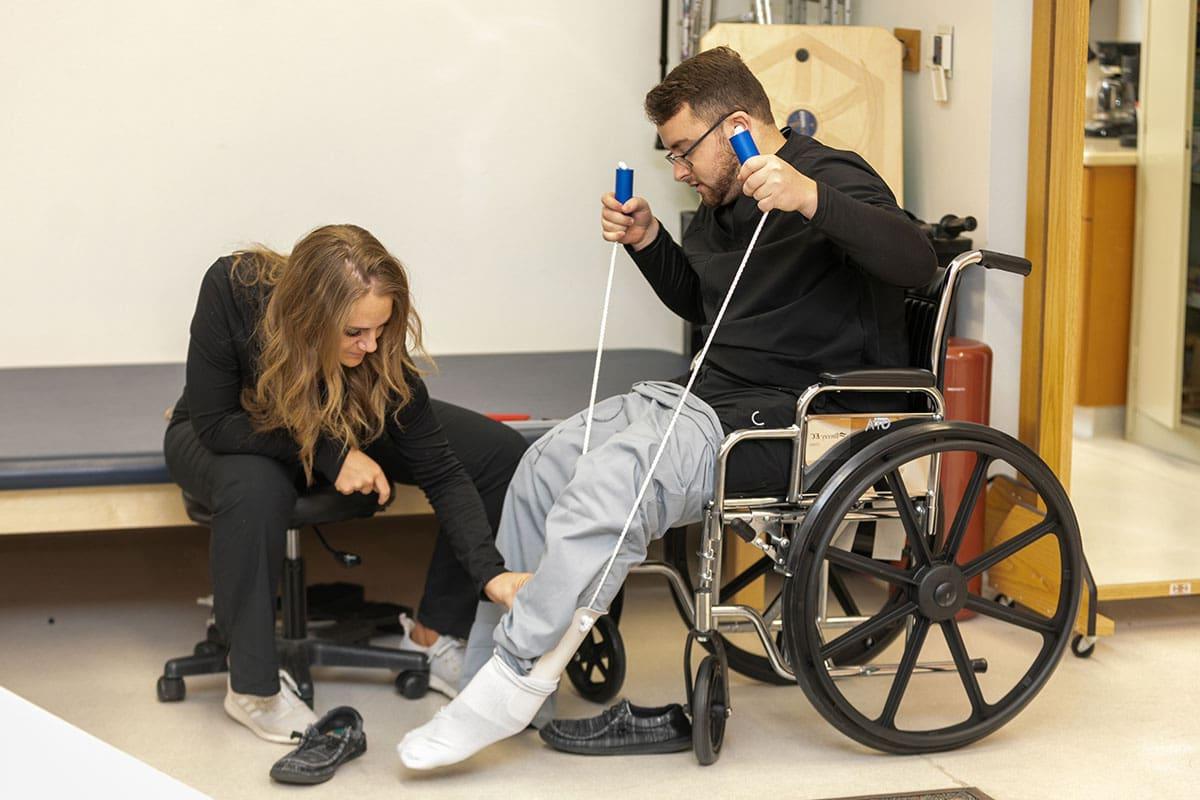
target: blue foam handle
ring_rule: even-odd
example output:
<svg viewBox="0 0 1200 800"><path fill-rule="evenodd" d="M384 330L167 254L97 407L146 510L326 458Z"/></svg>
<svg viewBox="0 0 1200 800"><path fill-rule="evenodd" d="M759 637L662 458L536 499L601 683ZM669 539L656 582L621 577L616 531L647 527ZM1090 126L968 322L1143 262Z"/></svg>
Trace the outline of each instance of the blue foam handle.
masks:
<svg viewBox="0 0 1200 800"><path fill-rule="evenodd" d="M633 170L619 165L616 170L614 195L617 201L623 204L633 197Z"/></svg>
<svg viewBox="0 0 1200 800"><path fill-rule="evenodd" d="M749 159L760 154L757 147L749 131L743 128L730 137L730 142L740 163L744 163Z"/></svg>

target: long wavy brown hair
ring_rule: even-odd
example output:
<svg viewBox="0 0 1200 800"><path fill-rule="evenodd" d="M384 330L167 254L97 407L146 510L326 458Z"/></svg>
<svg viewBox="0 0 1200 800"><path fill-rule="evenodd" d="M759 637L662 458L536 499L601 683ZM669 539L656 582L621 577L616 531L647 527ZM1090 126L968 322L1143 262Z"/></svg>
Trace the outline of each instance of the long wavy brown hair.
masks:
<svg viewBox="0 0 1200 800"><path fill-rule="evenodd" d="M299 457L308 482L312 484L315 447L322 434L350 448L360 448L382 436L389 413L394 417L412 398L406 375L420 374L413 357L429 358L423 350L420 319L412 305L408 277L403 266L370 232L353 225L330 225L316 229L301 239L287 256L261 246L234 254L233 280L269 297L257 327L259 376L255 385L242 390L241 401L257 430L286 429L299 445ZM352 369L339 362L340 342L354 303L369 292L392 298L392 312L379 338L377 350Z"/></svg>

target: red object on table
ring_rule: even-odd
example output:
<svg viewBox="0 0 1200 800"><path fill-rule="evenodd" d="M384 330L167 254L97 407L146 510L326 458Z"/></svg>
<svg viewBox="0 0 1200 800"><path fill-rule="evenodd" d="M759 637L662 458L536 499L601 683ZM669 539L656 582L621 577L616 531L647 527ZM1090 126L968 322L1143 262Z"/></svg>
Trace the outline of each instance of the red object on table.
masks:
<svg viewBox="0 0 1200 800"><path fill-rule="evenodd" d="M951 337L948 342L943 394L946 402L947 419L989 424L992 364L992 351L985 343L965 338ZM942 518L943 533L949 529L975 465L974 456L963 453L950 453L943 457L941 477L943 503ZM982 553L986 500L986 485L977 499L957 560L958 565L965 564ZM969 592L978 595L982 587L982 575L969 581ZM973 612L964 609L955 617L960 620L974 616Z"/></svg>
<svg viewBox="0 0 1200 800"><path fill-rule="evenodd" d="M495 421L501 422L522 421L530 420L531 416L527 414L501 413L488 413L484 415Z"/></svg>

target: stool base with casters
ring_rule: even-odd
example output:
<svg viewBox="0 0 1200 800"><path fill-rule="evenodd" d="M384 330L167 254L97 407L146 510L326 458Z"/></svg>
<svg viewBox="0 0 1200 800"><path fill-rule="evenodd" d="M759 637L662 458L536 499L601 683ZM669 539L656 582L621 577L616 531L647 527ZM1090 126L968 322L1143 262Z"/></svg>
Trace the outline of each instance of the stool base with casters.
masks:
<svg viewBox="0 0 1200 800"><path fill-rule="evenodd" d="M286 550L282 582L282 629L275 642L280 664L296 682L300 696L311 708L314 694L310 668L315 666L386 669L398 673L394 684L406 698L417 699L427 692L429 680L429 665L425 654L355 642L341 642L310 635L307 628L307 617L304 561L300 551L300 531L302 527L371 516L378 509L374 495L341 496L330 487L311 492L298 498L286 536ZM165 702L182 701L186 692L184 678L188 676L214 674L228 671L228 649L215 628L210 626L206 639L196 645L193 654L168 660L157 683L158 700ZM210 525L211 513L204 505L185 493L184 502L189 517L199 524Z"/></svg>

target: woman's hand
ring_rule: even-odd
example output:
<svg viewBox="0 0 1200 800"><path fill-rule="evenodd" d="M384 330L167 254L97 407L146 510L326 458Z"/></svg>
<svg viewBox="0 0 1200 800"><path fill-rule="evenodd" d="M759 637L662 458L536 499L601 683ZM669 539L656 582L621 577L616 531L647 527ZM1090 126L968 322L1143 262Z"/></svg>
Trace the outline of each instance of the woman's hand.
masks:
<svg viewBox="0 0 1200 800"><path fill-rule="evenodd" d="M522 572L504 572L491 579L484 588L484 593L490 601L504 606L508 609L511 609L517 593L532 576L532 573Z"/></svg>
<svg viewBox="0 0 1200 800"><path fill-rule="evenodd" d="M360 450L352 448L344 461L334 485L340 493L347 495L357 492L367 495L373 491L378 493L380 506L385 505L390 498L391 484L381 468L376 462Z"/></svg>

